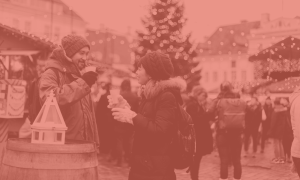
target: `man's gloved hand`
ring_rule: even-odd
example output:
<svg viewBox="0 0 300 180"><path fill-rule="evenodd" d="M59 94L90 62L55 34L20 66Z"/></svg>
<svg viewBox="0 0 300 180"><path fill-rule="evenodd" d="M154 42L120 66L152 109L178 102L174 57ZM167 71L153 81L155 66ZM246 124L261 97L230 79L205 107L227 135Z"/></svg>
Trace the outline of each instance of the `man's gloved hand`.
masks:
<svg viewBox="0 0 300 180"><path fill-rule="evenodd" d="M96 72L90 71L82 75L82 78L90 87L96 82L98 74Z"/></svg>

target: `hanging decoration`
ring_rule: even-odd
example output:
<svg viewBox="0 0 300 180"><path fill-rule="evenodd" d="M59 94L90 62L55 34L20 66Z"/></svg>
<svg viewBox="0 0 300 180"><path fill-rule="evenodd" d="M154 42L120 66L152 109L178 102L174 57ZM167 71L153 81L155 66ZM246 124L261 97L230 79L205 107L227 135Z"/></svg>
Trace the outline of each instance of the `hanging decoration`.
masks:
<svg viewBox="0 0 300 180"><path fill-rule="evenodd" d="M26 96L26 92L25 88L26 84L26 81L22 80L6 79L8 80L0 80L0 118L8 118L6 119L13 118L23 118L24 112L24 108Z"/></svg>
<svg viewBox="0 0 300 180"><path fill-rule="evenodd" d="M255 77L257 78L261 78L264 74L268 74L269 75L274 72L288 73L299 72L300 70L300 62L299 64L300 56L300 40L296 38L292 37L288 37L277 43L267 48L256 54L249 57L249 60L253 62L254 63Z"/></svg>

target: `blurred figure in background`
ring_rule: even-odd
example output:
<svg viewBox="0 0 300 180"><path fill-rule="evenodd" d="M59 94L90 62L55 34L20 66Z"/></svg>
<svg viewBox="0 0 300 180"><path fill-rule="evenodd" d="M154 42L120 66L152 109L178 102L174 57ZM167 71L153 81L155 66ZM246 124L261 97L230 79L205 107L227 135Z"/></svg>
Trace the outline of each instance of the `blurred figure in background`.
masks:
<svg viewBox="0 0 300 180"><path fill-rule="evenodd" d="M221 92L215 100L211 107L208 108L209 111L216 112L218 119L216 123L216 129L217 133L216 137L218 150L220 159L220 180L228 180L228 171L229 163L233 163L234 171L233 175L235 180L240 180L242 175L241 157L242 143L242 134L244 129L245 113L246 105L244 101L240 99L240 95L233 92L233 87L230 82L226 81L221 84L220 88Z"/></svg>
<svg viewBox="0 0 300 180"><path fill-rule="evenodd" d="M111 113L111 110L107 107L109 103L107 97L110 93L109 91L111 87L111 83L106 83L102 87L105 92L101 97L97 105L96 110L96 116L97 124L99 132L100 146L100 153L102 153L107 154L112 152L113 143L115 138L114 137L114 133L112 133L114 120Z"/></svg>
<svg viewBox="0 0 300 180"><path fill-rule="evenodd" d="M290 113L291 117L291 123L294 137L291 150L291 155L293 159L293 164L294 170L296 170L298 174L299 178L300 176L300 110L299 112L300 106L300 87L296 89L290 97L289 99L291 103Z"/></svg>
<svg viewBox="0 0 300 180"><path fill-rule="evenodd" d="M193 88L191 101L187 104L186 109L186 110L191 116L193 120L195 126L196 138L196 154L194 160L194 161L190 170L192 180L198 180L199 166L200 168L200 162L203 156L211 153L213 149L213 144L212 131L211 131L209 122L213 120L214 115L213 113L209 113L207 109L207 93L201 86L197 86Z"/></svg>
<svg viewBox="0 0 300 180"><path fill-rule="evenodd" d="M272 115L270 131L270 137L273 138L274 142L274 151L275 157L272 161L272 163L281 164L285 163L284 158L284 151L282 142L284 134L284 130L285 128L287 115L286 114L287 108L280 104L280 98L276 98L274 102L274 111Z"/></svg>
<svg viewBox="0 0 300 180"><path fill-rule="evenodd" d="M133 139L134 128L132 124L127 123L118 121L114 121L114 133L116 137L115 147L117 159L117 166L121 166L122 165L123 157L123 152L124 154L124 158L129 164L129 160L131 156L131 152ZM128 103L131 107L131 111L138 112L139 100L138 96L131 91L131 84L130 80L125 79L121 84L120 89L120 94Z"/></svg>
<svg viewBox="0 0 300 180"><path fill-rule="evenodd" d="M266 116L264 120L262 120L262 130L261 147L261 153L264 153L265 145L266 141L268 138L268 133L270 128L272 112L273 112L273 107L272 102L270 97L267 97L265 101L265 103L263 109L264 111Z"/></svg>
<svg viewBox="0 0 300 180"><path fill-rule="evenodd" d="M293 140L293 135L292 131L291 120L290 111L289 102L287 98L281 98L280 102L283 106L287 108L285 112L286 114L284 130L283 140L282 140L285 157L285 161L288 163L291 163L291 148Z"/></svg>
<svg viewBox="0 0 300 180"><path fill-rule="evenodd" d="M248 155L249 143L250 136L252 139L252 144L253 152L252 157L255 157L256 151L257 153L258 139L259 128L261 121L262 123L262 109L260 104L257 98L253 97L249 103L246 109L245 120L245 132L244 143L245 157L249 156Z"/></svg>

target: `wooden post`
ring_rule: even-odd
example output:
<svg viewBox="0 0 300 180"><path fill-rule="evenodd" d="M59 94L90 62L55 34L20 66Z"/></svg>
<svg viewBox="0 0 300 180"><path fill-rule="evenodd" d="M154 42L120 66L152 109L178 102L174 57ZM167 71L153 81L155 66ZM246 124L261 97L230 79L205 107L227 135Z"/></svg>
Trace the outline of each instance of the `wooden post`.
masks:
<svg viewBox="0 0 300 180"><path fill-rule="evenodd" d="M7 138L8 140L8 134L9 120L5 119L0 119L0 168L1 170L2 162L6 148Z"/></svg>

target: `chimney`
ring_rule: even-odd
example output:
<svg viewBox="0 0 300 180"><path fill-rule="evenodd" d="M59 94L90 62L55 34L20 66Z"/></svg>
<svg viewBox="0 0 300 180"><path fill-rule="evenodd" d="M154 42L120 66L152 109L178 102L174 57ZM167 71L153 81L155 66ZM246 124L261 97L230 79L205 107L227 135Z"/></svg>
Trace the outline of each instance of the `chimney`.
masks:
<svg viewBox="0 0 300 180"><path fill-rule="evenodd" d="M261 15L261 24L264 24L270 21L270 14L268 13L264 13L262 14Z"/></svg>

